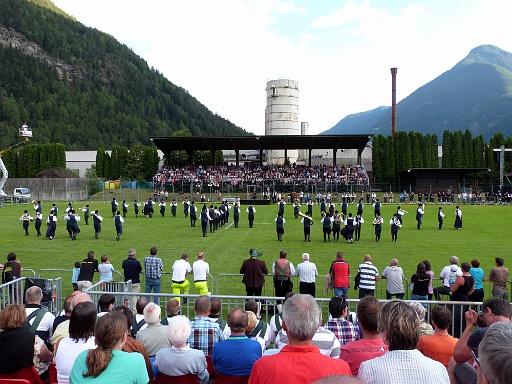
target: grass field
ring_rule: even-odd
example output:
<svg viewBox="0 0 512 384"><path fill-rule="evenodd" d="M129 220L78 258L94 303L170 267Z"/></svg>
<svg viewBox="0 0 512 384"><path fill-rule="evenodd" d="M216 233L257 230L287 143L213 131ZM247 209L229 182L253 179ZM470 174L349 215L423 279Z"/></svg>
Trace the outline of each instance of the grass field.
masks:
<svg viewBox="0 0 512 384"><path fill-rule="evenodd" d="M396 210L396 204L382 206L382 215L384 222L381 243L375 242L372 224L373 208L366 205L363 216L366 221L362 230L361 241L349 244L345 241L324 243L318 204L313 207L312 243L304 243L303 229L300 219L294 219L291 204L287 205L285 211L285 232L282 243L277 241L274 219L277 213L277 206L256 206L255 228L249 229L246 214L242 214L239 228L232 227L232 213L228 224L206 238L202 238L199 220L195 228L191 228L189 220L185 218L180 204L176 218L171 216L169 206L164 219L156 211L152 220L141 215L135 219L131 204L123 228L123 235L118 243L115 238L115 231L109 203L90 201L91 210L98 209L104 219L99 239L95 240L92 219L87 227L82 220L77 241L71 241L65 229L65 220L61 217L68 202L59 203L59 224L56 240L50 241L43 236L38 238L31 222L30 236L25 236L20 218L25 208L34 213L32 205L7 205L0 209L0 262L5 262L8 252L15 252L23 267L37 271L44 268L72 269L75 261L80 261L86 257L87 251L94 250L98 260L102 254L107 254L116 270L121 270L121 261L127 257L127 249L136 248L138 260L142 261L153 245L159 248L158 256L164 260L164 271L170 272L172 263L184 253L189 253L191 264L199 251L204 251L213 276L220 274L237 274L243 260L247 258L249 249L256 248L262 253L269 269L282 248L287 250L289 260L295 265L299 264L302 252L309 252L321 275L328 272L330 264L338 251L343 251L354 275L366 252L370 254L380 273L389 263L391 258L397 257L407 279L414 273L418 262L428 258L436 277L452 255L457 255L464 262L478 257L487 276L496 256L504 257L506 267L510 262L510 230L512 215L512 206L462 206L463 216L463 230L453 229L455 205L443 205L446 216L443 230L438 230L437 216L438 204L427 204L421 231L416 229L415 212L416 205L406 205L405 209L410 212L404 216L404 223L396 243L391 242L389 219ZM243 295L245 291L239 276L219 279L219 294ZM162 292L170 292L171 278L167 274L163 280ZM63 296L71 291L70 278L66 275ZM43 213L46 220L52 202L43 202ZM269 277L265 292L269 295L274 295ZM355 215L356 205L349 205L349 211ZM75 209L85 206L85 202L76 202ZM348 297L357 297L351 290ZM141 200L151 196L140 195ZM247 208L242 205L242 213Z"/></svg>

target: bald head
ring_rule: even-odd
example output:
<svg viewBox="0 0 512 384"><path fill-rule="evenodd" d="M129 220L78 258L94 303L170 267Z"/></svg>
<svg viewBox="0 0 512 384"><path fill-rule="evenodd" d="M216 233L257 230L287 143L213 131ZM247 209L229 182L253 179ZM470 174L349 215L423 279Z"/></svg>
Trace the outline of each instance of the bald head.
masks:
<svg viewBox="0 0 512 384"><path fill-rule="evenodd" d="M367 253L364 257L364 262L372 261L371 260L371 256L368 254Z"/></svg>
<svg viewBox="0 0 512 384"><path fill-rule="evenodd" d="M391 261L391 266L397 266L398 264L398 260L395 258L394 257Z"/></svg>
<svg viewBox="0 0 512 384"><path fill-rule="evenodd" d="M92 298L86 293L80 293L76 295L75 295L71 301L71 305L70 307L71 311L72 311L74 307L78 304L82 302L92 302Z"/></svg>

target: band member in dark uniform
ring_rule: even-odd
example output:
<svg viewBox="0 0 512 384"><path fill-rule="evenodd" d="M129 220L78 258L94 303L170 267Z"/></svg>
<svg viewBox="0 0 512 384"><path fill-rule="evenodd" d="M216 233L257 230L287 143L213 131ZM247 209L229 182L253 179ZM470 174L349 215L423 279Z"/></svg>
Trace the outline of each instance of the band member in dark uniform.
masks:
<svg viewBox="0 0 512 384"><path fill-rule="evenodd" d="M125 200L123 200L122 207L123 217L126 217L127 213L127 211L129 204L125 202L127 201Z"/></svg>
<svg viewBox="0 0 512 384"><path fill-rule="evenodd" d="M353 243L354 225L354 218L352 217L352 213L349 213L348 217L345 221L346 232L346 236L348 243Z"/></svg>
<svg viewBox="0 0 512 384"><path fill-rule="evenodd" d="M364 222L364 220L362 216L358 214L357 214L354 220L354 225L355 237L356 241L360 241L361 229L362 225Z"/></svg>
<svg viewBox="0 0 512 384"><path fill-rule="evenodd" d="M341 206L342 214L342 218L344 221L347 215L348 205L348 204L346 200L348 198L343 197L342 200L343 200Z"/></svg>
<svg viewBox="0 0 512 384"><path fill-rule="evenodd" d="M177 207L177 203L175 199L173 199L170 205L171 207L171 213L174 218L176 215Z"/></svg>
<svg viewBox="0 0 512 384"><path fill-rule="evenodd" d="M391 227L391 229L392 241L396 242L397 241L398 231L400 229L401 225L399 221L396 213L395 213L390 221Z"/></svg>
<svg viewBox="0 0 512 384"><path fill-rule="evenodd" d="M122 224L124 221L124 220L121 216L121 214L118 210L114 219L114 220L116 231L116 240L119 241L122 234Z"/></svg>
<svg viewBox="0 0 512 384"><path fill-rule="evenodd" d="M324 242L329 241L330 243L331 229L331 224L334 220L334 218L330 217L328 213L322 212L323 217L321 220L323 230Z"/></svg>
<svg viewBox="0 0 512 384"><path fill-rule="evenodd" d="M462 212L460 208L460 206L456 206L455 216L455 220L454 227L455 228L458 230L462 228Z"/></svg>
<svg viewBox="0 0 512 384"><path fill-rule="evenodd" d="M93 219L93 223L95 232L95 238L98 239L98 236L101 231L101 223L103 219L103 217L99 215L99 213L97 209L96 211L94 211L92 215Z"/></svg>
<svg viewBox="0 0 512 384"><path fill-rule="evenodd" d="M256 213L256 209L251 204L246 210L246 211L248 214L249 227L252 228L254 224L254 214Z"/></svg>
<svg viewBox="0 0 512 384"><path fill-rule="evenodd" d="M333 240L339 243L339 239L341 228L342 217L337 210L336 210L333 217L334 219L332 227Z"/></svg>
<svg viewBox="0 0 512 384"><path fill-rule="evenodd" d="M313 223L311 216L307 215L305 216L307 217L303 217L301 221L301 222L304 226L304 237L305 241L311 242L310 237L310 228Z"/></svg>
<svg viewBox="0 0 512 384"><path fill-rule="evenodd" d="M300 205L298 201L296 199L293 205L295 219L297 219L299 215L300 207Z"/></svg>
<svg viewBox="0 0 512 384"><path fill-rule="evenodd" d="M309 199L307 203L307 215L311 217L312 217L313 213L313 204L314 204L312 199Z"/></svg>
<svg viewBox="0 0 512 384"><path fill-rule="evenodd" d="M416 214L417 225L417 229L419 230L421 229L423 214L424 216L424 206L422 203L418 203L418 206Z"/></svg>
<svg viewBox="0 0 512 384"><path fill-rule="evenodd" d="M380 199L376 199L375 203L373 204L374 210L374 217L377 217L381 212L381 204L379 200Z"/></svg>
<svg viewBox="0 0 512 384"><path fill-rule="evenodd" d="M200 215L201 224L203 237L207 237L208 225L209 220L210 222L210 218L208 210L206 204L204 204L201 212Z"/></svg>
<svg viewBox="0 0 512 384"><path fill-rule="evenodd" d="M186 199L182 202L183 206L183 209L185 217L187 218L189 213L189 201L187 197L184 198Z"/></svg>
<svg viewBox="0 0 512 384"><path fill-rule="evenodd" d="M42 223L42 212L37 211L36 213L35 220L35 228L37 232L37 235L38 237L42 235L41 234L40 230Z"/></svg>
<svg viewBox="0 0 512 384"><path fill-rule="evenodd" d="M139 212L139 207L142 205L136 201L138 200L135 200L134 203L134 210L135 216L137 219Z"/></svg>
<svg viewBox="0 0 512 384"><path fill-rule="evenodd" d="M441 231L444 221L444 219L445 215L443 211L442 212L442 207L439 207L438 212L438 221L439 225L438 229L440 229Z"/></svg>
<svg viewBox="0 0 512 384"><path fill-rule="evenodd" d="M150 197L148 200L148 210L147 214L149 215L149 219L150 217L151 219L154 212L153 203L153 201Z"/></svg>
<svg viewBox="0 0 512 384"><path fill-rule="evenodd" d="M161 200L159 204L160 209L160 213L162 217L163 218L164 218L166 209L166 203L165 199L161 199Z"/></svg>
<svg viewBox="0 0 512 384"><path fill-rule="evenodd" d="M357 213L358 215L362 215L363 213L364 205L362 197L359 201L357 208Z"/></svg>
<svg viewBox="0 0 512 384"><path fill-rule="evenodd" d="M238 202L235 202L233 209L233 213L234 225L235 228L238 228L238 226L240 215L240 208Z"/></svg>
<svg viewBox="0 0 512 384"><path fill-rule="evenodd" d="M112 217L116 217L115 216L117 209L118 203L114 197L111 202L111 205Z"/></svg>
<svg viewBox="0 0 512 384"><path fill-rule="evenodd" d="M276 229L278 241L282 241L282 239L284 232L284 223L287 221L283 218L282 214L278 214L277 218L275 218L276 225Z"/></svg>
<svg viewBox="0 0 512 384"><path fill-rule="evenodd" d="M375 237L377 242L380 242L380 238L382 229L383 220L381 216L377 216L373 221L373 223L372 223L375 229Z"/></svg>
<svg viewBox="0 0 512 384"><path fill-rule="evenodd" d="M195 205L194 201L192 201L189 209L190 213L190 219L191 227L195 227L197 218L197 208Z"/></svg>

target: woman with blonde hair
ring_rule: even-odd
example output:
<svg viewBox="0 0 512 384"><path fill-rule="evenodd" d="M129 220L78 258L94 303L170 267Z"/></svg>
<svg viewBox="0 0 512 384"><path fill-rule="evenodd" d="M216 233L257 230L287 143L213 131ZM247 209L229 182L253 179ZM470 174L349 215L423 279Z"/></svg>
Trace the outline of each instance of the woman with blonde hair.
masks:
<svg viewBox="0 0 512 384"><path fill-rule="evenodd" d="M109 384L147 384L149 380L144 359L140 353L131 353L123 352L122 348L127 339L127 335L126 320L123 314L116 312L109 312L97 320L94 333L97 346L96 348L88 351L83 351L77 358L73 366L70 377L70 382L74 384L91 382Z"/></svg>
<svg viewBox="0 0 512 384"><path fill-rule="evenodd" d="M246 311L246 312L248 316L248 322L246 330L246 336L251 339L256 341L260 344L262 349L262 354L265 350L265 341L262 337L258 336L259 330L254 334L254 331L259 322L256 316L253 312L249 311Z"/></svg>

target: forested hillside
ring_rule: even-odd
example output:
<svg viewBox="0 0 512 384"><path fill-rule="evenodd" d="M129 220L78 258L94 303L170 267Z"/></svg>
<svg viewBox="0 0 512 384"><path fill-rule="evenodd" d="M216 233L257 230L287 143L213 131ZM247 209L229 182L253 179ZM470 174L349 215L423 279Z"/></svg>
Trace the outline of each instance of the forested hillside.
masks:
<svg viewBox="0 0 512 384"><path fill-rule="evenodd" d="M88 28L61 12L50 2L43 0L32 2L24 0L0 0L0 149L17 142L17 129L24 121L34 129L34 143L64 143L67 150L93 150L100 147L110 148L116 144L130 148L139 143L149 145L151 136L169 136L175 131L187 129L195 136L248 135L246 131L210 111L184 89L170 82L156 70L148 67L147 63L111 36L94 29Z"/></svg>

